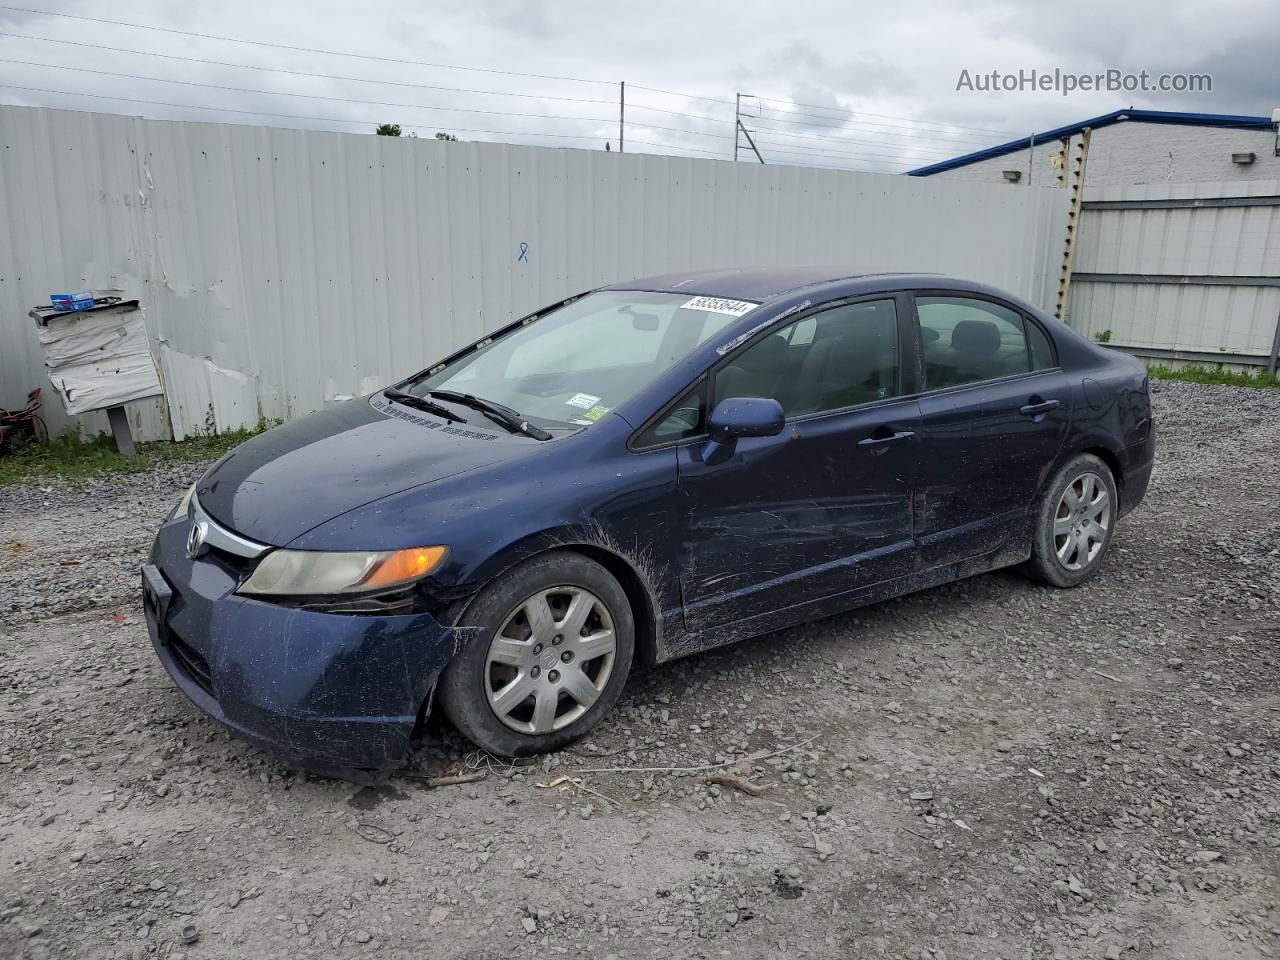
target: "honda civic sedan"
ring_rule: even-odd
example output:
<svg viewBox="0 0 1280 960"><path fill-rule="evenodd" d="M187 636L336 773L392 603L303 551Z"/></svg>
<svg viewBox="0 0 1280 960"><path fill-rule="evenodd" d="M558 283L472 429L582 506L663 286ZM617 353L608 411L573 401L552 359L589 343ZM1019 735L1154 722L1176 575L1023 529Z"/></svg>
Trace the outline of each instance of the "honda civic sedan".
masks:
<svg viewBox="0 0 1280 960"><path fill-rule="evenodd" d="M1053 587L1077 587L1099 571L1120 519L1143 499L1153 467L1154 433L1147 378L1140 362L1083 338L1028 304L988 286L934 275L851 275L841 270L777 269L689 273L629 282L575 296L519 319L387 389L269 430L224 456L188 491L160 528L143 575L145 608L154 651L185 695L232 730L308 769L354 778L381 776L405 762L415 729L434 703L475 745L497 756L559 750L606 718L637 662L656 663L998 568L1016 566Z"/></svg>

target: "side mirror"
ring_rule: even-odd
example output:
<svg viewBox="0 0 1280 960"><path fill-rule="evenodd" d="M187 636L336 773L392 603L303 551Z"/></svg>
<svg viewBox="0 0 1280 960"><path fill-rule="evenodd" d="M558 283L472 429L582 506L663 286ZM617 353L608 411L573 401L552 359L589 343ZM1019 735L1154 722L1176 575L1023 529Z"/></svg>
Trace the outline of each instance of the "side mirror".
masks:
<svg viewBox="0 0 1280 960"><path fill-rule="evenodd" d="M707 430L709 441L704 451L703 458L704 463L713 464L727 458L739 438L775 436L782 432L785 424L785 414L779 402L773 398L753 397L727 398L719 403L707 420Z"/></svg>

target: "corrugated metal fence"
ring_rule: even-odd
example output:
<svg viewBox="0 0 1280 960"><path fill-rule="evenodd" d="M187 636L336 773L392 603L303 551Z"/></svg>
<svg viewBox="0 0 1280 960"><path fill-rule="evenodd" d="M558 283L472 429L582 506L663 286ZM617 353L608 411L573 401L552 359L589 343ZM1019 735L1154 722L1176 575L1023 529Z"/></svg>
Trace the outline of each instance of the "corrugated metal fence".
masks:
<svg viewBox="0 0 1280 960"><path fill-rule="evenodd" d="M1280 343L1280 182L1163 184L1086 189L1068 315L1071 325L1088 336L1109 335L1109 343L1154 360L1217 362L1247 366L1273 366Z"/></svg>
<svg viewBox="0 0 1280 960"><path fill-rule="evenodd" d="M29 308L68 288L119 288L142 301L165 381L165 402L133 404L129 414L142 437L181 436L309 412L407 374L511 317L603 283L686 268L839 263L861 271L912 270L947 272L990 282L1044 305L1052 293L1067 209L1064 191L743 163L507 145L455 143L233 125L170 122L22 107L0 107L0 405L15 406L31 386L46 385ZM66 423L55 408L48 419L55 430ZM101 429L100 413L83 425Z"/></svg>

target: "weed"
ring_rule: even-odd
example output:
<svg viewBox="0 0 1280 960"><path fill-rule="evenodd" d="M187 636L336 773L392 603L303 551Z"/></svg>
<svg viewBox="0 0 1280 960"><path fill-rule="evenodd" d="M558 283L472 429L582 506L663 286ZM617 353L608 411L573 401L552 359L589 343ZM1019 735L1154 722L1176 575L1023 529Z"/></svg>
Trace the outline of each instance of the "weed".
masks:
<svg viewBox="0 0 1280 960"><path fill-rule="evenodd" d="M1262 388L1280 388L1280 378L1263 370L1253 371L1238 371L1225 369L1220 366L1187 365L1176 369L1161 365L1148 366L1148 374L1152 379L1176 380L1206 384L1226 385Z"/></svg>
<svg viewBox="0 0 1280 960"><path fill-rule="evenodd" d="M137 444L138 454L129 457L118 454L112 439L104 434L88 438L72 433L67 433L44 444L30 444L12 455L0 459L0 485L38 481L43 478L82 479L106 475L144 472L156 463L168 461L202 461L214 459L258 433L273 426L278 422L263 419L257 426L213 435L194 437L181 442L166 441Z"/></svg>

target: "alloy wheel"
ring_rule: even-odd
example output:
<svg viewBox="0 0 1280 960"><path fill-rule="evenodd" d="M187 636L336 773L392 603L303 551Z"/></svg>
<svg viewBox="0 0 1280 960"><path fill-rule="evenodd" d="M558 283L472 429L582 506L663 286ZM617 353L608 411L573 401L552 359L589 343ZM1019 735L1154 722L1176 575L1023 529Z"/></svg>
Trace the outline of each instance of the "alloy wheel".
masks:
<svg viewBox="0 0 1280 960"><path fill-rule="evenodd" d="M580 718L600 698L612 673L616 650L613 619L606 604L593 593L579 586L565 585L542 590L524 600L509 613L490 644L485 663L485 691L490 708L504 725L523 734L540 735L560 730Z"/></svg>
<svg viewBox="0 0 1280 960"><path fill-rule="evenodd" d="M1093 473L1084 473L1073 480L1064 491L1055 513L1053 532L1055 552L1060 563L1067 571L1079 571L1091 565L1098 556L1106 540L1110 526L1112 506L1106 485L1100 477Z"/></svg>

